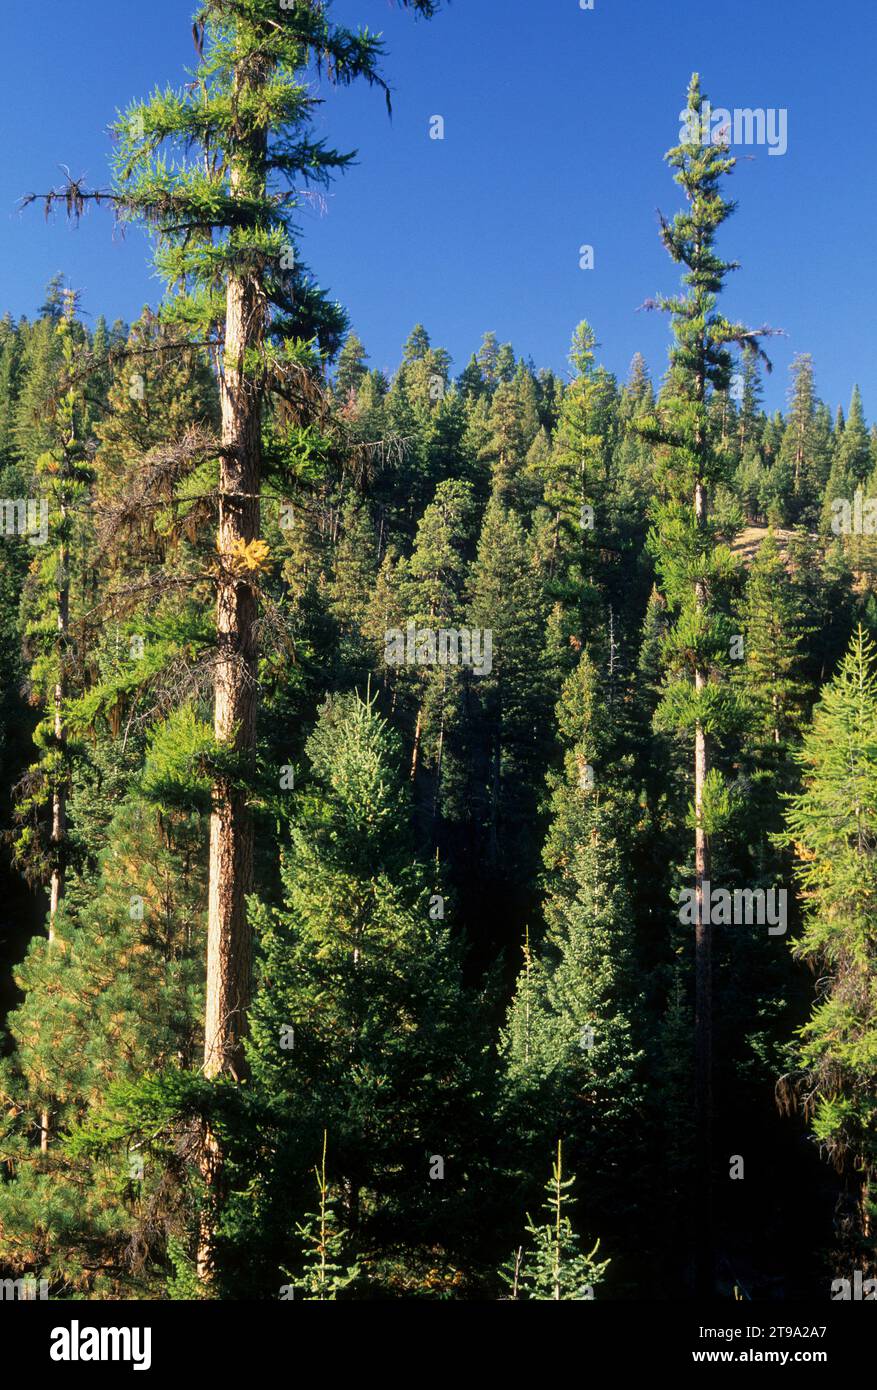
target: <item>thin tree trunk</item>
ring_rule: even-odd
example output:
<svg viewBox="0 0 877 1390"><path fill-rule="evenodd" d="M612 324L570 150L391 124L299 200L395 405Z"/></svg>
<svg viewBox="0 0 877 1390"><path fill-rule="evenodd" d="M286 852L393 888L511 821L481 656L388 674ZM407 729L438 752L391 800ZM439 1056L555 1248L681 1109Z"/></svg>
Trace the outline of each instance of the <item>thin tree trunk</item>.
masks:
<svg viewBox="0 0 877 1390"><path fill-rule="evenodd" d="M54 692L54 735L56 746L60 749L64 746L63 704L66 694L65 666L67 637L69 628L69 548L65 542L60 546L59 554L58 593L56 626L58 637L58 672ZM66 831L66 795L62 783L58 782L53 790L51 843L53 855L53 864L50 886L49 942L55 938L55 921L63 892L64 872L61 853ZM66 516L66 508L62 503L60 510L62 524Z"/></svg>
<svg viewBox="0 0 877 1390"><path fill-rule="evenodd" d="M66 694L65 666L66 658L66 644L69 627L69 547L64 540L59 548L57 586L58 590L56 624L58 643L58 671L54 691L54 736L56 747L60 750L64 746L63 704ZM58 780L53 790L51 843L52 861L48 931L49 947L55 941L56 921L64 888L63 844L66 833L66 795L62 780ZM43 1109L40 1119L40 1148L43 1155L49 1151L51 1115L48 1109ZM60 513L62 525L66 517L66 507L62 499Z"/></svg>
<svg viewBox="0 0 877 1390"><path fill-rule="evenodd" d="M418 705L418 707L414 737L410 770L410 779L413 785L416 782L419 760L422 732L422 717L423 709L422 705Z"/></svg>
<svg viewBox="0 0 877 1390"><path fill-rule="evenodd" d="M712 1159L712 932L705 895L711 872L709 843L704 824L704 795L710 760L710 750L706 732L698 720L695 729L695 1104L695 1286L698 1298L713 1297L715 1264L713 1222ZM708 523L708 499L702 472L695 482L694 502L695 524L700 531L705 531ZM706 395L706 348L703 344L701 366L695 378L695 397L698 409L703 406ZM704 582L698 581L695 586L695 606L701 613L707 609L707 592ZM710 680L710 672L698 663L695 673L695 690L700 693ZM695 446L701 457L709 446L698 423L695 435Z"/></svg>
<svg viewBox="0 0 877 1390"><path fill-rule="evenodd" d="M492 776L490 822L488 861L492 866L498 862L499 846L498 824L501 790L502 762L501 718L500 725L495 736Z"/></svg>
<svg viewBox="0 0 877 1390"><path fill-rule="evenodd" d="M447 677L447 669L445 668L442 675L442 679L436 765L435 781L432 814L432 838L435 843L440 801L443 766Z"/></svg>
<svg viewBox="0 0 877 1390"><path fill-rule="evenodd" d="M696 1167L696 1288L698 1296L711 1297L714 1290L714 1268L712 1202L712 1008L711 927L705 910L704 885L710 878L710 846L703 822L704 790L709 769L709 748L707 735L699 722L695 730L695 1099ZM698 527L705 527L707 514L706 492L702 481L697 481L695 495L695 511ZM695 689L700 692L707 684L709 672L699 667L695 673ZM697 584L696 606L706 607L706 595L702 584Z"/></svg>

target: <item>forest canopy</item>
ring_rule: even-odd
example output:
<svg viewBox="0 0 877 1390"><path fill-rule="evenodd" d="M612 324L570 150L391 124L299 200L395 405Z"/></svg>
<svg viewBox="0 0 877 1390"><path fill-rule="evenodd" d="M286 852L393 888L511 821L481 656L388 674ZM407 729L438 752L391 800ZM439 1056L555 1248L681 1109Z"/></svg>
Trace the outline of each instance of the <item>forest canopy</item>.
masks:
<svg viewBox="0 0 877 1390"><path fill-rule="evenodd" d="M314 133L320 81L388 90L380 39L335 23L328 4L206 0L195 19L196 80L136 102L115 121L111 186L72 181L31 197L108 235L103 216L147 229L166 293L132 323L89 320L77 289L59 274L32 316L0 319L0 751L5 899L0 1006L0 1278L46 1280L52 1297L94 1300L391 1299L830 1298L838 1280L873 1279L877 1107L877 429L854 381L845 412L820 399L818 350L795 355L784 411L763 408L774 327L726 318L723 295L734 261L733 147L695 73L685 97L690 126L666 156L666 295L648 303L666 318L669 363L658 381L638 353L623 380L602 365L598 323L572 322L567 372L544 368L488 328L462 366L417 322L390 373L372 367L367 340L306 266L299 223L303 189L326 187L353 159Z"/></svg>

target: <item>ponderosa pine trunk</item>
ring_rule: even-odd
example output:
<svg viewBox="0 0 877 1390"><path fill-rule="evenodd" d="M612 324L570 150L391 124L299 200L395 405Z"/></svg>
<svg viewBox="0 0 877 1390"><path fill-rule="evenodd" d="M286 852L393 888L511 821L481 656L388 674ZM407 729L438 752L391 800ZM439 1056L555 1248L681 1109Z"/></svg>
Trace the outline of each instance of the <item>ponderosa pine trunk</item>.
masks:
<svg viewBox="0 0 877 1390"><path fill-rule="evenodd" d="M254 832L244 775L255 761L257 694L256 591L240 555L258 537L260 525L259 491L261 472L261 391L248 368L247 354L263 344L267 304L258 271L228 276L223 361L220 376L222 427L219 492L217 604L216 615L217 648L214 689L214 737L234 763L230 772L217 777L213 783L210 834L204 1072L207 1077L228 1076L241 1081L245 1074L244 1039L252 985L252 934L247 915L247 897L253 885ZM218 1202L223 1183L223 1156L216 1134L206 1127L200 1172ZM212 1268L212 1233L209 1209L202 1215L197 1254L198 1277L209 1281ZM231 191L241 188L240 176L232 170Z"/></svg>
<svg viewBox="0 0 877 1390"><path fill-rule="evenodd" d="M237 572L234 558L236 542L246 546L259 536L260 414L258 398L242 372L243 356L254 319L261 319L263 308L256 284L235 278L229 282L227 302L226 365L221 389L223 455L221 460L218 541L220 571L217 586L217 651L215 681L214 732L217 743L235 754L236 773L243 772L254 757L256 725L256 597L251 580ZM246 896L252 889L253 831L246 790L239 775L218 778L214 785L210 832L209 888L204 1071L209 1076L228 1074L240 1078L243 1073L242 1043L251 984L252 946L246 911Z"/></svg>
<svg viewBox="0 0 877 1390"><path fill-rule="evenodd" d="M259 537L259 492L261 469L261 389L252 372L253 355L265 340L266 300L259 270L231 273L227 286L223 368L220 374L222 437L219 494L217 609L217 650L215 680L214 732L217 742L234 757L232 774L218 777L214 783L210 833L209 886L204 1072L208 1076L229 1075L240 1080L244 1074L243 1042L251 993L252 941L245 902L252 887L254 834L244 777L255 759L257 691L256 596L252 575L247 574L239 553ZM248 176L261 167L264 182L265 134L249 152ZM230 191L246 193L242 174L232 170Z"/></svg>

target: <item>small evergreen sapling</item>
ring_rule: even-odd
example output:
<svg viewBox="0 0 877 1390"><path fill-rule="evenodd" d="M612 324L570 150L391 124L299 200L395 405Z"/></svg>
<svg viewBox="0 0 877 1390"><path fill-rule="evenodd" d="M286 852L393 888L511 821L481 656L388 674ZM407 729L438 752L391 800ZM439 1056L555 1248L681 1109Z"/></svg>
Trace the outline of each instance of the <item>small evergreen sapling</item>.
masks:
<svg viewBox="0 0 877 1390"><path fill-rule="evenodd" d="M336 1225L335 1200L326 1176L327 1133L324 1129L321 1166L314 1169L319 1195L318 1211L307 1215L305 1221L297 1225L297 1231L304 1244L302 1284L307 1291L304 1295L305 1301L333 1301L356 1280L360 1272L359 1264L345 1267L340 1261L348 1232Z"/></svg>
<svg viewBox="0 0 877 1390"><path fill-rule="evenodd" d="M571 1198L569 1190L575 1181L574 1176L564 1179L562 1168L562 1141L559 1140L551 1178L544 1187L549 1199L542 1205L548 1220L539 1225L527 1214L528 1247L520 1246L501 1270L501 1276L510 1287L509 1300L581 1301L592 1298L595 1285L601 1281L609 1261L598 1262L595 1258L600 1244L598 1239L587 1256L579 1250L579 1236L574 1232L570 1218L565 1209Z"/></svg>

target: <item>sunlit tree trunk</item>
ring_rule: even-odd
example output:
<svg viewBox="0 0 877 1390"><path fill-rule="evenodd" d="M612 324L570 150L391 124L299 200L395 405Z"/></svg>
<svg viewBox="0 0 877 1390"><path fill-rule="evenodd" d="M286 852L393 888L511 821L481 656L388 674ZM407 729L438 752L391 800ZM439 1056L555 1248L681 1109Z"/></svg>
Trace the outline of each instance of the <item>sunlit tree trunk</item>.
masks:
<svg viewBox="0 0 877 1390"><path fill-rule="evenodd" d="M66 647L69 624L69 548L65 540L59 548L57 583L57 605L56 624L58 639L58 673L54 689L54 718L53 729L56 748L60 751L64 742L63 705L66 693L65 671ZM62 777L56 779L52 795L52 825L51 834L52 868L50 880L50 903L48 929L49 946L55 941L57 916L63 892L64 870L61 854L66 831L66 796ZM48 1153L52 1115L46 1108L40 1114L40 1152ZM60 510L62 526L66 517L66 507L62 499Z"/></svg>
<svg viewBox="0 0 877 1390"><path fill-rule="evenodd" d="M230 276L227 288L224 358L221 375L222 447L219 492L217 615L214 731L217 742L235 755L235 776L220 776L214 784L210 834L207 973L204 1070L207 1076L228 1075L243 1077L243 1040L251 987L252 955L251 931L247 921L246 898L253 885L253 825L242 775L254 764L257 706L256 593L236 555L258 537L261 460L261 391L245 367L246 354L258 349L264 338L267 305L258 272ZM241 189L242 180L233 173L232 189ZM264 136L259 157L264 165Z"/></svg>

